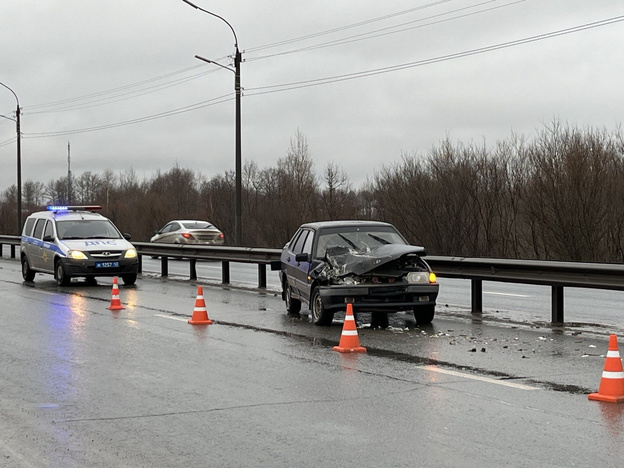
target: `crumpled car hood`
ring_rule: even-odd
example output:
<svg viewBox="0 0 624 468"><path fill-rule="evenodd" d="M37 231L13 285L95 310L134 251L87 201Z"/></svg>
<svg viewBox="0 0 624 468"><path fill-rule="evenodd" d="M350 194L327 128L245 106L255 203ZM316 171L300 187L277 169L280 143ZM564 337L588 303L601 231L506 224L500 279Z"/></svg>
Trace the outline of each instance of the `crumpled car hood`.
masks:
<svg viewBox="0 0 624 468"><path fill-rule="evenodd" d="M426 251L424 247L400 244L387 244L376 248L367 252L358 252L354 250L341 248L328 249L326 253L326 258L329 264L334 268L339 270L337 276L341 276L350 274L361 275L366 274L386 264L406 255L415 254L419 256L426 256Z"/></svg>

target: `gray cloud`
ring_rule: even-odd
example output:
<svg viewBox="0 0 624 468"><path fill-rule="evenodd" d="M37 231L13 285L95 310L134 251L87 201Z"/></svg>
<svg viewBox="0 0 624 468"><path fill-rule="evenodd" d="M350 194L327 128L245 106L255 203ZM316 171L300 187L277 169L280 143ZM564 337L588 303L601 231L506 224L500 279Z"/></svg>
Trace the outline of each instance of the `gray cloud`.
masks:
<svg viewBox="0 0 624 468"><path fill-rule="evenodd" d="M255 160L261 168L275 165L285 154L297 127L307 136L318 174L329 161L337 161L356 185L384 165L399 161L402 154L424 153L448 135L453 140L493 143L516 132L529 137L554 118L580 126L615 128L621 120L624 22L509 48L367 77L284 91L264 87L354 73L435 58L624 15L620 0L491 1L407 1L385 2L347 0L326 3L277 0L232 2L196 0L197 4L226 18L235 27L246 61L242 66L243 160ZM23 178L45 182L66 175L67 141L71 141L73 172L134 169L141 176L170 169L176 162L210 177L234 168L234 121L233 74L194 59L195 53L214 60L226 57L233 52L233 36L225 24L177 0L47 0L4 1L0 7L0 28L3 32L0 79L18 94L23 110ZM0 147L4 170L0 175L0 189L15 183L15 142ZM290 50L376 31L376 38L294 53ZM162 118L150 117L219 97L228 96L231 100ZM9 115L15 110L14 97L2 87L0 91L0 114ZM335 29L335 33L264 49L259 46ZM16 136L13 124L0 118L0 144ZM419 6L423 9L375 22L366 21ZM387 34L392 26L404 23L401 33ZM96 132L81 130L119 124ZM45 108L41 104L65 101ZM78 132L52 136L71 129ZM123 123L148 118L143 123Z"/></svg>

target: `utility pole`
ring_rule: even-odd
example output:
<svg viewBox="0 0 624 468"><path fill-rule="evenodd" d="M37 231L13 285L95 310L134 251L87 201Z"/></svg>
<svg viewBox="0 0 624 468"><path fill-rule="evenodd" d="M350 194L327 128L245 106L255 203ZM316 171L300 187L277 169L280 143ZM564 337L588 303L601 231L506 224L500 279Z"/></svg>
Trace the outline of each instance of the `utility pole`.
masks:
<svg viewBox="0 0 624 468"><path fill-rule="evenodd" d="M197 55L195 57L203 61L214 64L235 73L236 114L235 119L235 187L235 246L242 246L242 232L243 228L242 224L242 167L241 156L242 152L241 145L241 96L240 73L240 65L242 61L242 54L239 49L237 36L235 31L231 24L224 18L214 13L204 9L196 5L189 0L181 0L192 7L219 19L226 23L233 33L235 50L234 63L234 69Z"/></svg>
<svg viewBox="0 0 624 468"><path fill-rule="evenodd" d="M241 136L241 96L240 73L240 67L242 55L236 43L235 54L235 83L236 105L236 112L235 119L236 131L235 178L235 236L236 246L242 246L242 189Z"/></svg>
<svg viewBox="0 0 624 468"><path fill-rule="evenodd" d="M0 85L9 90L14 95L17 104L16 111L16 116L15 123L16 121L17 144L17 221L18 227L17 232L18 234L22 232L22 204L21 169L21 127L20 116L21 114L19 100L15 92L9 87L0 81Z"/></svg>
<svg viewBox="0 0 624 468"><path fill-rule="evenodd" d="M68 188L67 199L67 204L70 205L71 203L72 188L71 187L71 166L70 147L70 143L68 140L68 144L67 148L68 154L67 158L68 166L67 184Z"/></svg>

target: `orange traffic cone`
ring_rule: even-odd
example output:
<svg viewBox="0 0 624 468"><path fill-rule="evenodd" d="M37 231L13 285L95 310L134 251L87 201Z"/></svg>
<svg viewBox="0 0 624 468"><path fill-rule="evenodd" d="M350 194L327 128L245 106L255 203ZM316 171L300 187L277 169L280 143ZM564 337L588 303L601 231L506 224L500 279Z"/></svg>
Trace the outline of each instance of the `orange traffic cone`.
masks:
<svg viewBox="0 0 624 468"><path fill-rule="evenodd" d="M196 298L194 310L191 319L188 320L189 325L190 324L206 325L214 323L208 317L205 301L203 295L203 290L202 286L198 286L197 296Z"/></svg>
<svg viewBox="0 0 624 468"><path fill-rule="evenodd" d="M118 282L117 277L114 277L113 281L112 292L112 297L110 305L107 309L115 311L116 310L121 310L126 308L122 306L119 296Z"/></svg>
<svg viewBox="0 0 624 468"><path fill-rule="evenodd" d="M592 393L588 395L589 400L594 400L617 403L624 402L624 372L617 344L617 339L616 335L610 335L609 345L602 377L599 388L598 393Z"/></svg>
<svg viewBox="0 0 624 468"><path fill-rule="evenodd" d="M366 352L366 348L360 346L355 320L353 315L352 304L348 302L341 337L338 347L334 345L333 350L343 353L362 353Z"/></svg>

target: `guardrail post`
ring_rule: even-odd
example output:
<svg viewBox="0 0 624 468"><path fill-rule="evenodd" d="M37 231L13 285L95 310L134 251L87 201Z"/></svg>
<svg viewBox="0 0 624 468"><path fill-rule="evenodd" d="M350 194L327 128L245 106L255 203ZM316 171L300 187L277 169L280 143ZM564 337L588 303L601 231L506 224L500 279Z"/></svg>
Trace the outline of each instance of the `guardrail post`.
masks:
<svg viewBox="0 0 624 468"><path fill-rule="evenodd" d="M223 261L222 264L222 284L229 284L230 282L230 273L229 262L227 261Z"/></svg>
<svg viewBox="0 0 624 468"><path fill-rule="evenodd" d="M197 278L196 263L196 259L190 259L189 265L190 271L190 279L192 280L196 280Z"/></svg>
<svg viewBox="0 0 624 468"><path fill-rule="evenodd" d="M16 247L15 245L11 245L10 248L10 258L14 259L15 257L15 247Z"/></svg>
<svg viewBox="0 0 624 468"><path fill-rule="evenodd" d="M552 317L551 319L552 323L564 323L564 297L563 286L553 285L552 288L552 294L551 298L552 302Z"/></svg>
<svg viewBox="0 0 624 468"><path fill-rule="evenodd" d="M142 273L142 260L143 256L140 254L138 254L138 268L137 273L140 274Z"/></svg>
<svg viewBox="0 0 624 468"><path fill-rule="evenodd" d="M161 256L161 276L166 277L168 276L168 257L164 256Z"/></svg>
<svg viewBox="0 0 624 468"><path fill-rule="evenodd" d="M482 313L483 309L482 304L482 279L471 279L471 313Z"/></svg>
<svg viewBox="0 0 624 468"><path fill-rule="evenodd" d="M258 264L258 287L261 288L266 289L267 283L267 281L266 264Z"/></svg>

